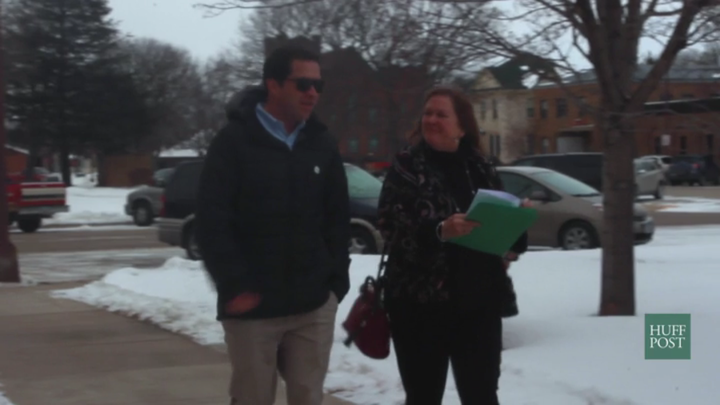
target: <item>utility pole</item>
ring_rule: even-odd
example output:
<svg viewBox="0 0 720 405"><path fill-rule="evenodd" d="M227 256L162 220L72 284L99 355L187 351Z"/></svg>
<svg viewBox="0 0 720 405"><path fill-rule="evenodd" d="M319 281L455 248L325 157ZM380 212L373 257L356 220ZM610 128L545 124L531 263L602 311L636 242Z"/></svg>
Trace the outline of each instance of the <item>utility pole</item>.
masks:
<svg viewBox="0 0 720 405"><path fill-rule="evenodd" d="M6 186L1 186L6 189L0 192L0 282L15 283L19 283L20 279L19 268L16 249L9 236L9 213ZM5 159L6 151L5 104L5 76L4 63L5 51L2 32L4 22L2 9L4 0L0 0L0 147L2 147L0 154L0 179L2 183L7 185L7 171Z"/></svg>

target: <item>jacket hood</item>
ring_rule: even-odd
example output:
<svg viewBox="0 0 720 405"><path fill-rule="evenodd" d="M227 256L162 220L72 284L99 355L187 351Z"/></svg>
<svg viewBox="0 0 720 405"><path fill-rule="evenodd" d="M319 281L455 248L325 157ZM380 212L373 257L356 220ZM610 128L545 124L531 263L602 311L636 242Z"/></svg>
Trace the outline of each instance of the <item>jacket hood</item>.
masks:
<svg viewBox="0 0 720 405"><path fill-rule="evenodd" d="M265 101L267 97L267 93L263 86L259 85L255 85L251 86L248 86L233 95L226 105L226 115L229 120L240 119L241 117L249 112L253 112L257 103Z"/></svg>

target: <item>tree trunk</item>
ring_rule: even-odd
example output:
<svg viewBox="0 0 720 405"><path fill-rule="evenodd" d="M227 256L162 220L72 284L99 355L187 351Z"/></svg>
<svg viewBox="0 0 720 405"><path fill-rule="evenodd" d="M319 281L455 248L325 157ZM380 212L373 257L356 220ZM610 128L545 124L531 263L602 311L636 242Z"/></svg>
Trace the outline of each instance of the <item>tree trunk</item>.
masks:
<svg viewBox="0 0 720 405"><path fill-rule="evenodd" d="M604 225L602 237L602 284L600 310L600 316L617 315L635 315L634 256L633 208L635 201L635 185L633 161L634 157L634 136L630 122L614 114L603 120L602 130L605 139L603 174L604 212ZM616 108L605 111L619 111Z"/></svg>
<svg viewBox="0 0 720 405"><path fill-rule="evenodd" d="M72 186L71 170L70 159L70 151L66 141L63 141L60 147L60 152L59 150L60 158L60 164L62 179L66 186L68 187Z"/></svg>
<svg viewBox="0 0 720 405"><path fill-rule="evenodd" d="M0 282L10 282L15 283L20 282L19 268L16 249L9 236L9 214L7 196L7 191L0 193ZM4 63L3 56L4 52L0 52L0 145L4 152L6 143L5 118L5 106ZM0 153L0 176L3 180L2 183L7 184L6 178L7 172L5 157L5 153ZM2 46L2 37L0 33L0 49L4 49Z"/></svg>

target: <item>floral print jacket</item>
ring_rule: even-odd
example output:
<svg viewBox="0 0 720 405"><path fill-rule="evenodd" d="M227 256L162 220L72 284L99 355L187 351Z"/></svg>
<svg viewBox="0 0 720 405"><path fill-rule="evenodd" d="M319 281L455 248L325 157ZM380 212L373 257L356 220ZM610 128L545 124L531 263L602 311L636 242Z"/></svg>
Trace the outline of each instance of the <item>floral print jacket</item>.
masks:
<svg viewBox="0 0 720 405"><path fill-rule="evenodd" d="M378 226L389 248L385 273L385 298L402 298L421 303L446 300L450 297L445 281L449 274L445 251L437 233L438 224L460 210L444 185L444 174L426 161L427 144L422 142L399 151L385 178L378 207ZM473 183L492 189L503 189L501 182L495 169L485 158L473 152L463 154L467 167L473 167L467 173L475 173ZM527 249L527 237L525 233L512 248L513 252L524 253ZM502 265L501 259L497 257L498 266Z"/></svg>

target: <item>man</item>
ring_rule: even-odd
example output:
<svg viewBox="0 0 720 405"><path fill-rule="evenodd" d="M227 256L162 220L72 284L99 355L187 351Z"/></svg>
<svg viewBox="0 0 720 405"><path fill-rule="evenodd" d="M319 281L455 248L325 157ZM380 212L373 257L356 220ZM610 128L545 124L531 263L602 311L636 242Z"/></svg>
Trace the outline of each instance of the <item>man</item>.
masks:
<svg viewBox="0 0 720 405"><path fill-rule="evenodd" d="M233 405L272 405L275 400L277 373L285 380L289 405L320 405L323 399L323 386L328 367L337 307L349 290L349 259L348 242L350 235L349 196L344 166L336 143L312 112L323 89L318 56L302 48L284 47L273 52L264 63L262 88L251 88L233 98L227 107L228 123L214 138L206 156L198 193L196 237L206 268L214 282L218 293L217 319L222 322L232 369L230 392Z"/></svg>

